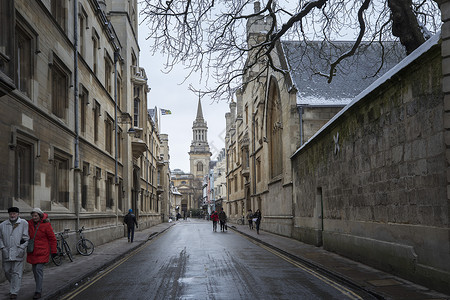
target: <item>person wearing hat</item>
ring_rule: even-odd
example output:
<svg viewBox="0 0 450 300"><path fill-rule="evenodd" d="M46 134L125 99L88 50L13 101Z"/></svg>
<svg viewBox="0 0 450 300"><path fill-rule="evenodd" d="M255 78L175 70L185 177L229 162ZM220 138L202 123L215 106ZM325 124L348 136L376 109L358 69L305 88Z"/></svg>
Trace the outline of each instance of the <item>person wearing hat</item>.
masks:
<svg viewBox="0 0 450 300"><path fill-rule="evenodd" d="M135 224L137 229L138 228L138 224L136 220L136 216L132 213L132 208L131 210L130 208L128 213L124 218L124 219L123 223L127 225L128 237L128 242L133 242L134 236L134 228Z"/></svg>
<svg viewBox="0 0 450 300"><path fill-rule="evenodd" d="M0 224L0 248L2 252L2 263L6 278L10 283L10 299L16 299L20 289L23 271L23 262L29 238L28 231L28 223L26 220L19 218L19 208L15 207L10 207L8 210L9 218Z"/></svg>
<svg viewBox="0 0 450 300"><path fill-rule="evenodd" d="M49 260L50 253L53 257L57 252L57 241L52 227L48 218L48 215L39 208L34 208L31 213L32 219L28 221L28 232L31 239L34 239L34 247L32 252L28 252L27 258L27 262L31 264L36 285L33 299L41 299L44 266Z"/></svg>

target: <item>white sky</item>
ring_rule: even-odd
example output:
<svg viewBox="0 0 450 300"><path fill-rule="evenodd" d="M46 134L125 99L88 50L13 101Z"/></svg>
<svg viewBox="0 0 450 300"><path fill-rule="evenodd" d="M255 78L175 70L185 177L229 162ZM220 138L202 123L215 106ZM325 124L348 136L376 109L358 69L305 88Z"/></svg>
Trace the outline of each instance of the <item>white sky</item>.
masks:
<svg viewBox="0 0 450 300"><path fill-rule="evenodd" d="M182 66L173 70L168 74L163 73L164 61L164 57L151 56L149 48L151 41L145 39L147 35L147 29L145 23L139 27L140 65L145 69L148 80L148 84L151 89L148 95L148 108L152 108L156 107L171 110L172 114L161 116L160 120L161 128L161 133L168 134L169 142L170 166L171 170L178 168L186 172L190 172L189 152L192 139L192 125L196 117L198 100L198 96L188 89L190 83L199 88L198 77L193 76L184 83L180 85L188 73ZM210 101L210 98L202 97L202 103L203 115L208 127L208 140L212 155L212 159L215 159L220 150L225 147L224 137L226 124L225 119L225 113L229 111L229 104L224 101L219 103Z"/></svg>

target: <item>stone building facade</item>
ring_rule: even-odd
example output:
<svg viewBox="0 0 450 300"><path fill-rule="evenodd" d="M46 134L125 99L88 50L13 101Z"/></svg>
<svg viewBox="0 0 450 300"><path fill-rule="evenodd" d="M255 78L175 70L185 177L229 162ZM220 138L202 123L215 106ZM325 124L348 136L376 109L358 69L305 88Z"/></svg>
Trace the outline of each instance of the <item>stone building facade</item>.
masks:
<svg viewBox="0 0 450 300"><path fill-rule="evenodd" d="M137 43L137 1L57 0L41 0L31 1L16 0L0 2L0 105L0 141L4 142L0 150L0 213L2 220L7 218L6 208L17 205L26 219L34 206L49 213L55 232L68 228L74 232L83 225L87 230L85 235L97 245L125 235L121 217L131 208L137 213L141 229L160 222L163 204L158 192L165 189L157 184L157 174L164 169L165 161L161 161L159 153L161 141L156 124L149 117L147 110L147 96L148 88L145 70L139 66L139 47ZM68 240L73 243L77 238L72 232Z"/></svg>
<svg viewBox="0 0 450 300"><path fill-rule="evenodd" d="M248 65L243 88L236 93L236 101L230 102L230 111L226 115L227 197L227 212L231 219L241 219L250 208L254 211L261 209L263 216L263 229L291 237L293 225L293 196L291 156L299 146L313 136L315 132L338 112L375 79L365 76L371 72L372 62L380 57L381 46L368 46L366 53L359 53L347 61L340 67L343 72L335 77L330 85L322 77L315 75L314 67L323 70L328 67L319 58L320 51L337 56L340 50L351 47L351 43L345 42L322 43L310 42L306 47L305 43L281 41L274 48L271 55L274 65L287 72L282 73L270 68L261 75L264 63ZM247 22L247 40L250 45L257 43L264 33L270 29L271 23L269 18L254 17ZM381 74L397 63L403 55L401 50L393 42L389 48L392 52L384 67L380 70ZM251 61L251 51L247 62ZM259 9L256 3L255 12Z"/></svg>

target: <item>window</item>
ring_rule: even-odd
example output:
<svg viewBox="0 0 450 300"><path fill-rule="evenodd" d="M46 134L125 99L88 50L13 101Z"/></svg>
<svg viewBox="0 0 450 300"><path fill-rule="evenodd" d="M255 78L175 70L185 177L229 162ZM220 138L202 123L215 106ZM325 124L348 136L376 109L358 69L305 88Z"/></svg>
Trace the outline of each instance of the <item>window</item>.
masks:
<svg viewBox="0 0 450 300"><path fill-rule="evenodd" d="M139 119L140 103L140 99L136 97L134 100L134 117L133 119L134 123L134 127L139 127Z"/></svg>
<svg viewBox="0 0 450 300"><path fill-rule="evenodd" d="M270 84L269 97L267 130L269 139L269 158L270 174L272 178L282 174L283 161L282 150L282 132L281 105L279 97L279 93L277 84L275 80L272 80Z"/></svg>
<svg viewBox="0 0 450 300"><path fill-rule="evenodd" d="M87 202L88 196L88 177L90 173L90 169L89 163L84 162L83 164L82 181L82 186L81 201L81 205L82 209L87 210L88 200Z"/></svg>
<svg viewBox="0 0 450 300"><path fill-rule="evenodd" d="M65 155L59 152L55 151L53 159L53 178L51 196L52 202L59 204L67 208L69 207L69 158Z"/></svg>
<svg viewBox="0 0 450 300"><path fill-rule="evenodd" d="M106 208L108 209L112 209L114 204L113 197L114 178L115 177L111 174L109 174L107 175L106 184Z"/></svg>
<svg viewBox="0 0 450 300"><path fill-rule="evenodd" d="M94 140L97 142L99 138L99 119L101 115L101 111L100 104L96 101L95 100L94 109Z"/></svg>
<svg viewBox="0 0 450 300"><path fill-rule="evenodd" d="M65 32L66 30L66 25L65 6L65 0L51 0L51 12L56 21L61 27Z"/></svg>
<svg viewBox="0 0 450 300"><path fill-rule="evenodd" d="M259 156L256 160L256 181L259 182L261 181L261 160Z"/></svg>
<svg viewBox="0 0 450 300"><path fill-rule="evenodd" d="M51 72L52 80L52 110L53 114L62 119L65 119L66 114L66 110L68 106L68 93L69 77L68 73L60 61L55 58L54 59Z"/></svg>
<svg viewBox="0 0 450 300"><path fill-rule="evenodd" d="M93 27L92 32L92 40L93 66L92 68L95 75L97 75L98 71L98 50L100 47L100 40L99 36Z"/></svg>
<svg viewBox="0 0 450 300"><path fill-rule="evenodd" d="M113 122L112 118L108 117L107 116L107 120L105 122L105 149L108 153L112 154L113 134Z"/></svg>
<svg viewBox="0 0 450 300"><path fill-rule="evenodd" d="M33 47L34 38L29 29L24 29L26 28L19 23L16 26L16 84L18 89L29 97L31 97L31 81L33 77L33 70L34 64L33 59L34 45Z"/></svg>
<svg viewBox="0 0 450 300"><path fill-rule="evenodd" d="M112 91L112 78L111 80L112 74L112 62L108 55L105 58L105 88L110 94Z"/></svg>
<svg viewBox="0 0 450 300"><path fill-rule="evenodd" d="M122 211L124 210L123 203L124 190L123 187L123 180L121 179L119 179L118 186L118 209Z"/></svg>
<svg viewBox="0 0 450 300"><path fill-rule="evenodd" d="M80 130L83 135L86 131L86 108L89 102L88 92L86 88L82 87L81 90L80 99L79 97L80 113Z"/></svg>
<svg viewBox="0 0 450 300"><path fill-rule="evenodd" d="M97 167L96 166L96 170L94 180L95 199L95 209L99 210L100 208L100 181L102 177L101 176L101 169Z"/></svg>
<svg viewBox="0 0 450 300"><path fill-rule="evenodd" d="M237 175L234 175L234 191L237 192L238 190L238 182Z"/></svg>
<svg viewBox="0 0 450 300"><path fill-rule="evenodd" d="M14 27L14 1L0 1L0 65L0 70L12 78L14 73L13 62L9 59L11 59L13 55Z"/></svg>
<svg viewBox="0 0 450 300"><path fill-rule="evenodd" d="M17 200L22 200L32 207L32 199L31 188L33 185L33 175L34 171L33 156L34 158L33 149L34 145L30 143L18 139L16 143L15 150L14 177L14 195Z"/></svg>
<svg viewBox="0 0 450 300"><path fill-rule="evenodd" d="M202 172L203 170L203 163L202 162L198 162L197 165L197 170L198 172Z"/></svg>
<svg viewBox="0 0 450 300"><path fill-rule="evenodd" d="M79 14L79 51L81 55L81 56L85 57L86 53L85 47L85 43L86 29L88 29L88 17L86 12L82 6L83 5L80 5Z"/></svg>

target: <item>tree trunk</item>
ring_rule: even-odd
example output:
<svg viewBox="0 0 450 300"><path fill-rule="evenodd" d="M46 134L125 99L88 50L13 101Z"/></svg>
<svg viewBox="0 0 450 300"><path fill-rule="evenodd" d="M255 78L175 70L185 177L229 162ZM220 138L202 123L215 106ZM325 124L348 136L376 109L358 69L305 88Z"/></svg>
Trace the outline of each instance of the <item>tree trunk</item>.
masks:
<svg viewBox="0 0 450 300"><path fill-rule="evenodd" d="M391 11L392 21L393 19L392 31L393 35L400 38L401 44L405 47L407 54L411 53L425 41L423 34L420 29L417 19L412 10L412 0L388 0L388 5Z"/></svg>

